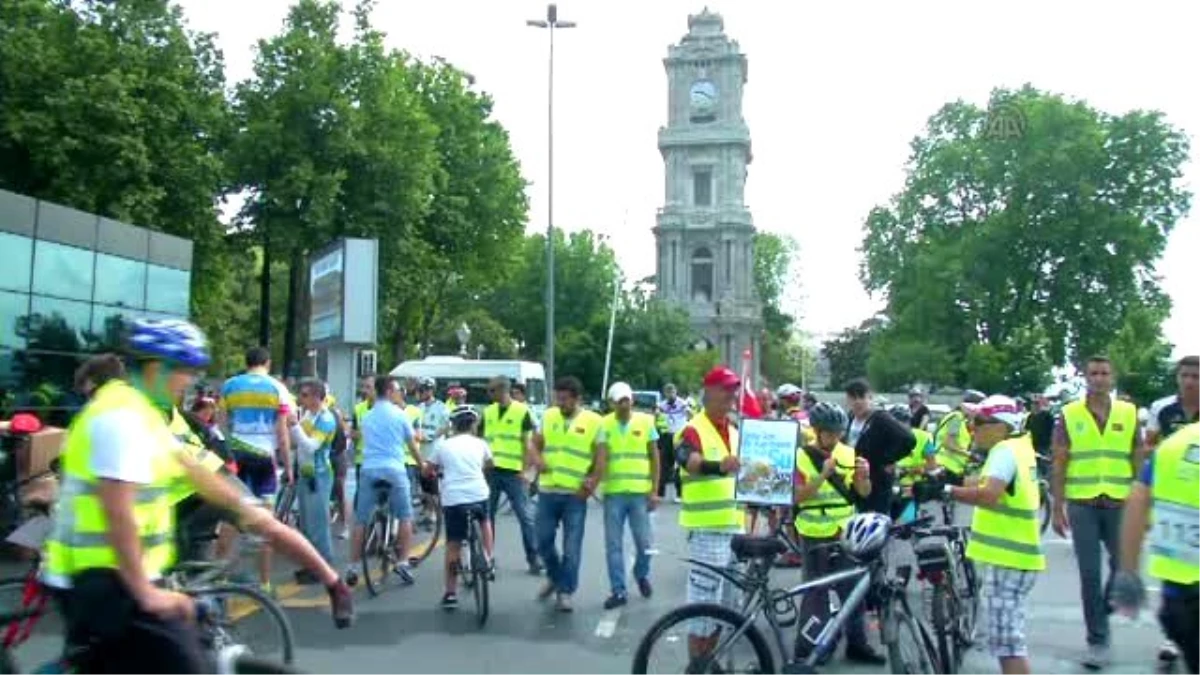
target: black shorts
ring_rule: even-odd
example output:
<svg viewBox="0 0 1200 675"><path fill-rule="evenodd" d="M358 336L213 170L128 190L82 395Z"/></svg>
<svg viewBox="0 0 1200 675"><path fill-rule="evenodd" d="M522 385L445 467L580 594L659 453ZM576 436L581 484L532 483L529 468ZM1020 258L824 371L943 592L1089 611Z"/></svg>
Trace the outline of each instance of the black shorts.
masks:
<svg viewBox="0 0 1200 675"><path fill-rule="evenodd" d="M447 542L462 542L467 538L468 524L468 516L473 512L481 522L488 522L487 507L487 499L478 502L455 505L443 508L443 518L445 525L445 534Z"/></svg>

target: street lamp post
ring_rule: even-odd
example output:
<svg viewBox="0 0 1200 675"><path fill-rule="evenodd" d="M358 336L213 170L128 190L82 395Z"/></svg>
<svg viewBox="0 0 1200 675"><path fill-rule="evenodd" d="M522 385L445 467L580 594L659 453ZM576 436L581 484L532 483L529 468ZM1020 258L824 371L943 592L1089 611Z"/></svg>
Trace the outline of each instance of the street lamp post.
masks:
<svg viewBox="0 0 1200 675"><path fill-rule="evenodd" d="M456 331L456 336L460 344L460 349L459 353L461 357L467 357L467 345L470 339L472 333L468 325L464 321Z"/></svg>
<svg viewBox="0 0 1200 675"><path fill-rule="evenodd" d="M575 27L576 23L558 19L557 4L551 3L547 6L546 19L527 20L527 26L549 29L548 125L548 209L547 242L546 329L546 374L548 382L553 383L555 375L555 292L553 195L554 191L554 123L554 95L554 34L556 29Z"/></svg>

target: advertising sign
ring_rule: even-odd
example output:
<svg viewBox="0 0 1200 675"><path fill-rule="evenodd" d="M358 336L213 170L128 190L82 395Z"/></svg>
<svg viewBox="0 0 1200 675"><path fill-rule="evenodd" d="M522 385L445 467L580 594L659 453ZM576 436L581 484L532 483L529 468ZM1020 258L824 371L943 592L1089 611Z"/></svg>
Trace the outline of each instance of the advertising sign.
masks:
<svg viewBox="0 0 1200 675"><path fill-rule="evenodd" d="M313 262L310 269L310 287L311 307L309 331L309 338L311 342L335 341L341 338L343 329L344 277L344 251L341 245Z"/></svg>
<svg viewBox="0 0 1200 675"><path fill-rule="evenodd" d="M790 420L771 420L743 419L740 426L739 453L740 467L737 479L735 498L738 502L765 505L786 506L793 504L793 477L795 469L798 432L798 423Z"/></svg>
<svg viewBox="0 0 1200 675"><path fill-rule="evenodd" d="M309 275L310 297L309 346L321 347L333 344L372 345L376 342L378 277L378 240L358 239L341 239L313 256Z"/></svg>

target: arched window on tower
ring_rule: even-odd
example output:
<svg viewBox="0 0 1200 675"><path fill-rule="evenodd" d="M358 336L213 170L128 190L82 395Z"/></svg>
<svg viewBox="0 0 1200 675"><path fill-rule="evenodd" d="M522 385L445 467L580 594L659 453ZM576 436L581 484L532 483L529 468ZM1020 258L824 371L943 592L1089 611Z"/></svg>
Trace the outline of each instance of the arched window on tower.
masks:
<svg viewBox="0 0 1200 675"><path fill-rule="evenodd" d="M691 277L692 299L699 302L711 302L713 295L714 258L709 248L701 247L693 252L691 262Z"/></svg>

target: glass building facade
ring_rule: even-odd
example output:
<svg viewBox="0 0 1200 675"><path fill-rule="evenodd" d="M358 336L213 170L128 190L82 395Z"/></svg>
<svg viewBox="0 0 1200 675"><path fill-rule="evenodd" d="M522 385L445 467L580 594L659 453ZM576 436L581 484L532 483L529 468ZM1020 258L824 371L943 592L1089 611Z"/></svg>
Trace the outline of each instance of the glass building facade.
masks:
<svg viewBox="0 0 1200 675"><path fill-rule="evenodd" d="M72 390L74 371L89 355L118 348L125 321L135 318L186 318L189 312L192 248L190 241L47 202L0 190L0 419L17 409L34 409L49 423L62 423L80 401Z"/></svg>

